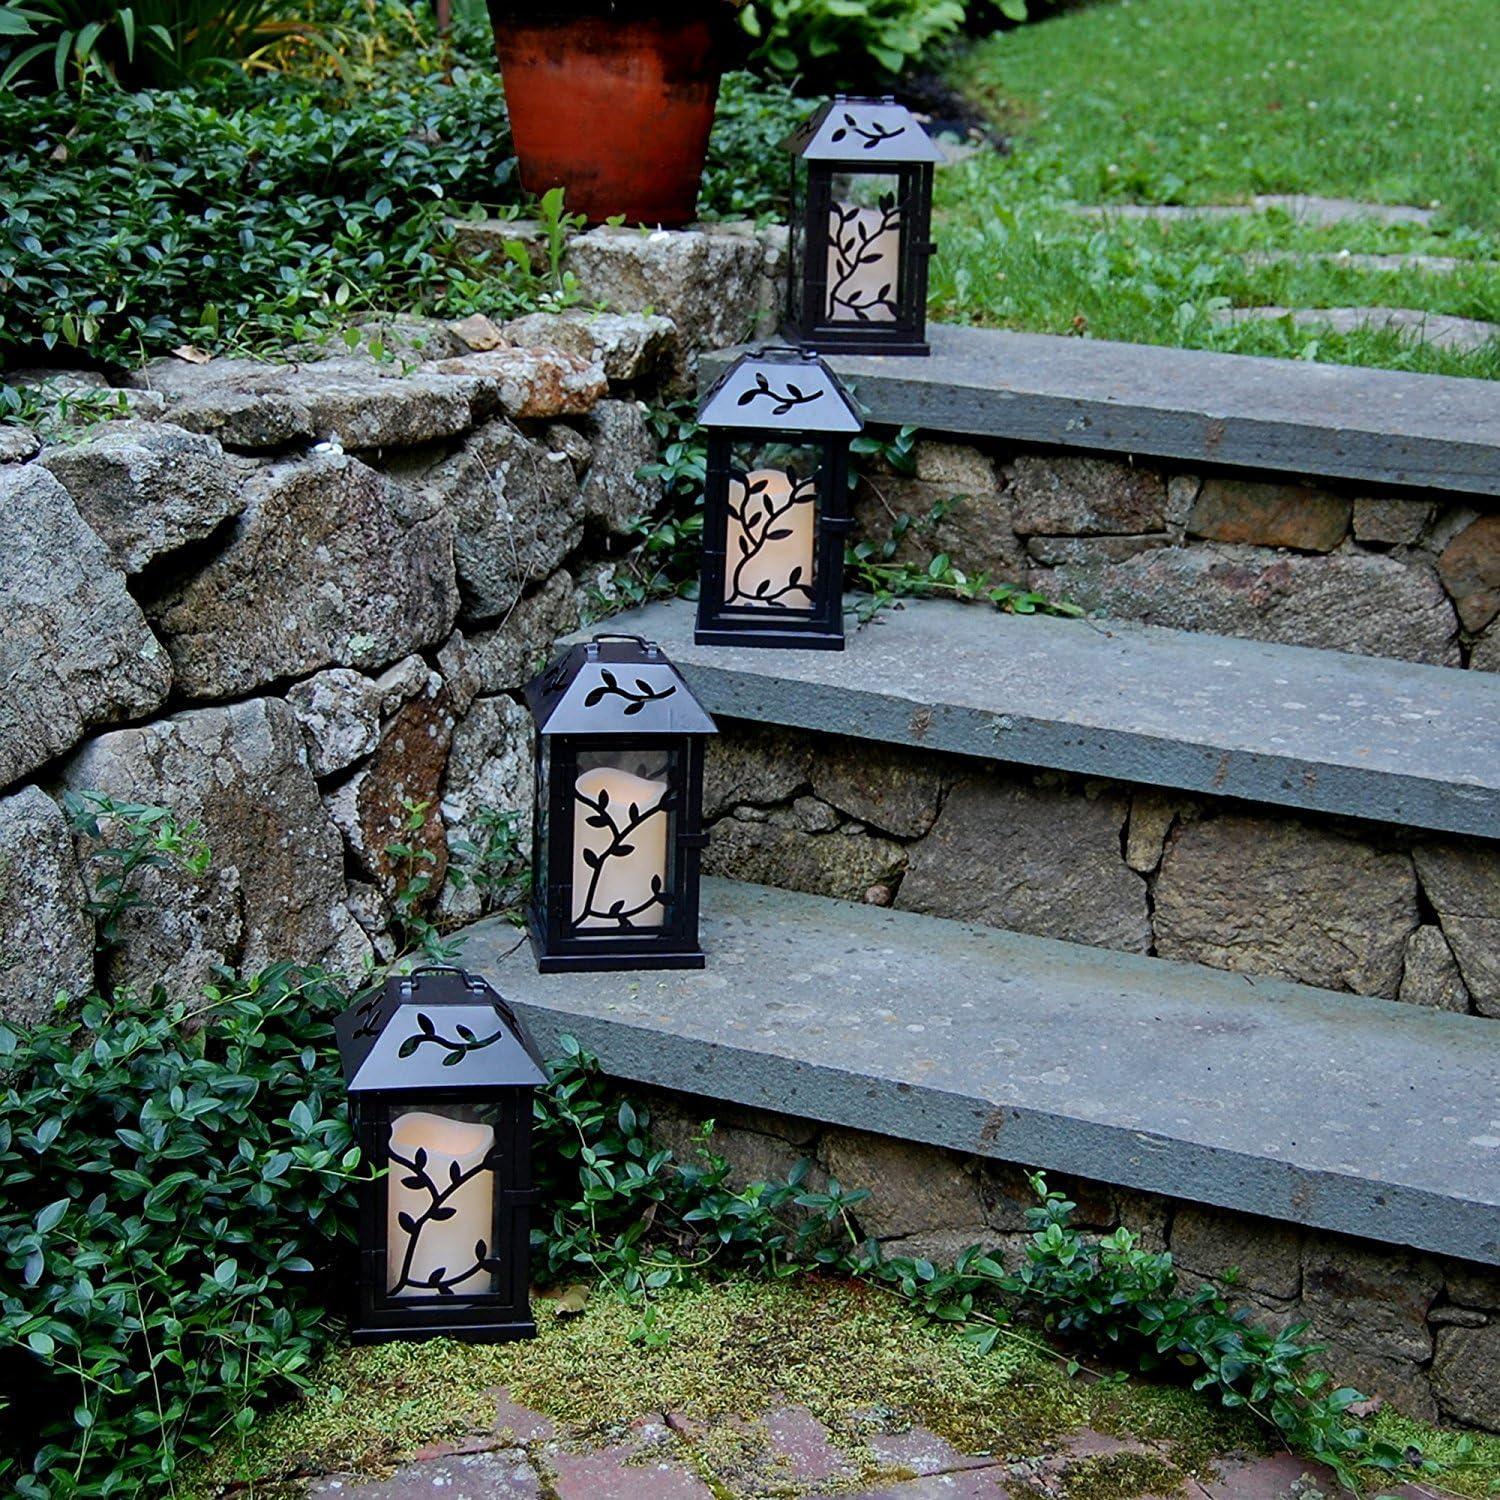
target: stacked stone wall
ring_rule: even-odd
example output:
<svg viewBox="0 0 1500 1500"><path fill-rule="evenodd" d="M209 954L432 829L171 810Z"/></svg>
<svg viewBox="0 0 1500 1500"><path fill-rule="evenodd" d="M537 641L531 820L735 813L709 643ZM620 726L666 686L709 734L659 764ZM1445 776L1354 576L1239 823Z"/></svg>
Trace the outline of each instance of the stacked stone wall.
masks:
<svg viewBox="0 0 1500 1500"><path fill-rule="evenodd" d="M709 873L989 925L1076 943L1156 956L1456 1011L1500 1017L1496 935L1500 930L1500 854L1492 843L998 763L727 722L708 756L706 804L712 834L704 864Z"/></svg>

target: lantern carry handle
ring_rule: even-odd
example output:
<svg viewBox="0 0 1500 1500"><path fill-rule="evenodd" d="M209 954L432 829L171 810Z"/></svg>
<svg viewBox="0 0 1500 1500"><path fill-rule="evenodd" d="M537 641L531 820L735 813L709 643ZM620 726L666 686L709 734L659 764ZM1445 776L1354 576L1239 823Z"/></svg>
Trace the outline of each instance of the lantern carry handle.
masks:
<svg viewBox="0 0 1500 1500"><path fill-rule="evenodd" d="M599 632L594 635L590 641L586 643L586 650L591 659L597 656L597 648L601 643L612 640L632 642L650 657L655 658L660 654L659 644L637 634L618 632Z"/></svg>
<svg viewBox="0 0 1500 1500"><path fill-rule="evenodd" d="M467 988L475 990L490 990L488 1003L516 1032L521 1032L520 1023L509 1003L482 977L474 975L457 965L430 964L421 966L400 977L406 982L424 974L450 974L459 976Z"/></svg>

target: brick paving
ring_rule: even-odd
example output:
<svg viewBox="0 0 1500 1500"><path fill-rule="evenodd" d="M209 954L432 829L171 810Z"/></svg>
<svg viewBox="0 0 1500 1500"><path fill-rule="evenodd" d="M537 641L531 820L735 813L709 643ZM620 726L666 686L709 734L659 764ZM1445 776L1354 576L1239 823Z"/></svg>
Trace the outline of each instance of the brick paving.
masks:
<svg viewBox="0 0 1500 1500"><path fill-rule="evenodd" d="M516 1403L503 1391L497 1393L494 1430L455 1442L433 1443L383 1477L331 1476L310 1481L306 1494L319 1500L716 1500L946 1500L1067 1500L1075 1478L1129 1454L1167 1463L1173 1480L1163 1495L1142 1492L1137 1500L1296 1500L1305 1492L1336 1500L1345 1495L1327 1471L1288 1455L1227 1455L1201 1480L1172 1468L1168 1450L1086 1429L1031 1455L969 1454L922 1427L866 1433L857 1438L833 1434L807 1409L787 1405L752 1418L732 1417L708 1425L677 1413L650 1413L608 1442L587 1448L565 1438L551 1419ZM1427 1491L1408 1486L1374 1491L1395 1500L1427 1500Z"/></svg>

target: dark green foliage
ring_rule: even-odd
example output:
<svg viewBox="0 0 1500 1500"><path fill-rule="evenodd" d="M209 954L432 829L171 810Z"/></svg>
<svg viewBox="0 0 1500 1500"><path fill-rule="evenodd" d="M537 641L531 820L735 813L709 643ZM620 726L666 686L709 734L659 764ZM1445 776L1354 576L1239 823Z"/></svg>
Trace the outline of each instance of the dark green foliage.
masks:
<svg viewBox="0 0 1500 1500"><path fill-rule="evenodd" d="M135 1494L166 1484L179 1465L227 1422L250 1425L251 1402L295 1381L328 1340L326 1276L337 1236L349 1230L354 1151L328 1024L348 996L324 975L277 964L252 980L228 981L192 1011L161 996L121 993L33 1030L0 1027L0 1402L0 1488L25 1496Z"/></svg>
<svg viewBox="0 0 1500 1500"><path fill-rule="evenodd" d="M218 91L0 98L0 212L7 222L0 244L0 357L29 345L72 345L96 361L122 363L187 342L212 347L298 340L365 307L460 311L471 305L480 271L491 277L488 306L504 305L507 267L465 267L454 260L444 222L455 202L497 203L509 197L513 165L498 82L478 71L452 83L413 75L346 97L329 88L280 77Z"/></svg>
<svg viewBox="0 0 1500 1500"><path fill-rule="evenodd" d="M780 149L781 142L816 108L816 100L800 97L784 84L758 79L748 72L730 72L723 78L700 196L700 212L707 217L738 218L786 216L792 159Z"/></svg>

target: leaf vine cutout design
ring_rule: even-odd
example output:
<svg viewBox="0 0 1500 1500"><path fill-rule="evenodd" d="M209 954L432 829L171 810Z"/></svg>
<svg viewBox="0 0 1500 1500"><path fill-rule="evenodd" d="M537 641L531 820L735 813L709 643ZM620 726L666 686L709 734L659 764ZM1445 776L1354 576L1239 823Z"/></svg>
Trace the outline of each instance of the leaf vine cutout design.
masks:
<svg viewBox="0 0 1500 1500"><path fill-rule="evenodd" d="M490 1256L487 1243L482 1237L475 1243L474 1264L450 1276L446 1266L435 1267L424 1280L413 1279L412 1269L422 1232L428 1225L451 1219L457 1212L448 1201L466 1184L484 1172L497 1170L502 1150L497 1143L473 1168L463 1172L456 1160L449 1160L449 1184L442 1188L427 1174L428 1152L419 1146L408 1159L392 1148L387 1151L392 1165L407 1168L411 1175L401 1179L401 1186L412 1191L426 1191L429 1201L423 1212L415 1216L403 1210L397 1214L398 1226L408 1236L401 1269L387 1296L397 1296L406 1288L450 1296L455 1295L455 1288L482 1271L496 1272L499 1262Z"/></svg>
<svg viewBox="0 0 1500 1500"><path fill-rule="evenodd" d="M575 798L580 807L591 809L592 815L584 819L585 826L610 830L610 841L602 851L582 847L580 854L591 875L580 905L575 891L573 922L576 927L616 923L619 931L633 930L636 918L657 907L662 909L663 919L674 898L665 890L662 875L652 873L650 880L650 897L627 909L623 900L614 900L606 910L597 910L595 903L606 866L611 859L625 859L635 852L635 846L628 840L655 816L664 816L676 807L675 793L669 789L651 806L643 810L637 802L628 803L623 826L616 822L611 809L616 806L603 786L593 798L575 787Z"/></svg>
<svg viewBox="0 0 1500 1500"><path fill-rule="evenodd" d="M455 1066L471 1053L485 1048L505 1038L509 1034L504 1023L489 1036L481 1038L466 1024L456 1023L454 1027L458 1040L451 1039L439 1033L431 1017L423 1011L416 1014L417 1032L404 1039L398 1049L398 1058L409 1058L423 1045L431 1043L448 1052L441 1062L444 1067Z"/></svg>
<svg viewBox="0 0 1500 1500"><path fill-rule="evenodd" d="M784 503L778 506L768 493L770 479L737 472L731 477L731 494L738 493L738 504L732 499L727 505L728 516L739 526L738 548L740 554L726 580L725 604L788 610L811 608L813 601L811 578L804 579L802 565L793 566L782 586L774 589L772 577L763 578L752 588L745 588L744 575L763 554L769 543L789 539L794 533L792 527L777 527L775 523L789 515L794 507L814 504L817 492L816 475L801 479L789 470L785 476L790 482ZM787 602L789 595L801 594L802 604ZM751 504L761 496L759 505Z"/></svg>
<svg viewBox="0 0 1500 1500"><path fill-rule="evenodd" d="M743 407L763 398L773 402L772 415L778 417L786 416L797 407L815 401L824 393L821 389L805 392L797 384L787 381L784 390L777 390L763 371L757 371L755 377L755 387L745 391L738 398L737 405Z"/></svg>
<svg viewBox="0 0 1500 1500"><path fill-rule="evenodd" d="M887 281L876 290L854 284L862 268L878 264L888 253L880 247L881 237L892 231L900 232L903 222L902 209L892 194L884 194L878 199L879 221L872 224L869 213L856 204L835 203L830 211L833 224L830 250L833 276L829 286L827 315L830 319L851 318L859 322L896 321L899 307L892 295L894 283Z"/></svg>
<svg viewBox="0 0 1500 1500"><path fill-rule="evenodd" d="M600 673L602 685L591 690L584 699L584 709L593 708L610 695L626 700L627 705L623 711L626 716L632 716L640 712L647 703L663 700L676 692L676 684L660 689L655 688L642 677L635 680L635 691L622 687L612 671L601 668Z"/></svg>
<svg viewBox="0 0 1500 1500"><path fill-rule="evenodd" d="M835 130L829 137L831 143L840 143L852 133L862 142L864 150L873 150L878 146L905 133L906 125L901 125L892 129L877 120L862 125L852 113L844 112L844 125Z"/></svg>

